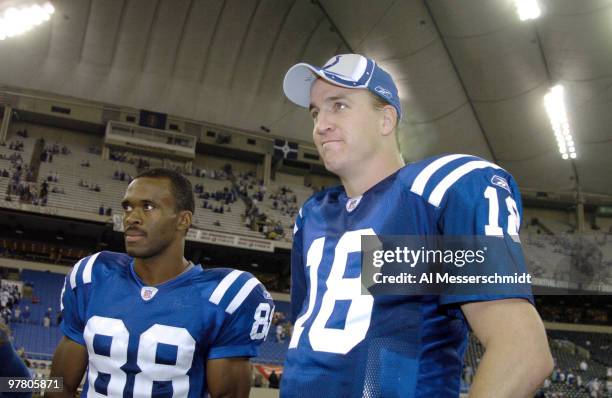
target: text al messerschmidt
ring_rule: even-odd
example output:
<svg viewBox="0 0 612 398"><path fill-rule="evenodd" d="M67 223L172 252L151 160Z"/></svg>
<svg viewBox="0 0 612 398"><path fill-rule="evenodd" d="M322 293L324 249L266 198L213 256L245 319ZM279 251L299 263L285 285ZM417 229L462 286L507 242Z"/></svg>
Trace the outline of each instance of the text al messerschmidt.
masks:
<svg viewBox="0 0 612 398"><path fill-rule="evenodd" d="M373 281L378 284L412 284L416 283L423 284L439 283L452 284L531 284L531 275L527 273L515 273L512 275L501 275L497 273L489 275L452 275L448 273L424 273L419 276L405 272L397 275L384 275L381 273L373 273Z"/></svg>

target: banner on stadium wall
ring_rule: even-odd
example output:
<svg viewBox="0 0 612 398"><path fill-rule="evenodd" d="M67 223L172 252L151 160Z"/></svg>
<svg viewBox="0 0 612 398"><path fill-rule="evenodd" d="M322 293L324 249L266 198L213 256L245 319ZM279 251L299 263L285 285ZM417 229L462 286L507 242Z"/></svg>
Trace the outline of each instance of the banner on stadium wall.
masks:
<svg viewBox="0 0 612 398"><path fill-rule="evenodd" d="M158 129L165 130L166 126L167 115L163 113L156 112L145 110L140 110L139 124L140 126Z"/></svg>
<svg viewBox="0 0 612 398"><path fill-rule="evenodd" d="M273 157L278 158L284 158L294 160L298 160L298 152L299 144L295 142L286 141L286 140L275 139L274 142L273 153Z"/></svg>
<svg viewBox="0 0 612 398"><path fill-rule="evenodd" d="M0 284L1 288L7 288L11 289L15 286L16 286L20 294L23 295L23 282L21 281L16 281L12 280L2 279Z"/></svg>
<svg viewBox="0 0 612 398"><path fill-rule="evenodd" d="M247 249L270 252L274 252L274 246L272 242L264 239L237 236L221 232L216 232L201 230L199 230L195 239L189 239L191 240L201 242Z"/></svg>

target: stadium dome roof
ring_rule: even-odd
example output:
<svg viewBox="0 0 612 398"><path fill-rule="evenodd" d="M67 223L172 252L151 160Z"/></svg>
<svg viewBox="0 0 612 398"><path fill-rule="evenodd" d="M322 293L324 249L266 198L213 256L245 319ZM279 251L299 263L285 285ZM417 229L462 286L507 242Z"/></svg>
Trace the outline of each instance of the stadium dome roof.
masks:
<svg viewBox="0 0 612 398"><path fill-rule="evenodd" d="M320 64L336 53L358 52L374 58L397 79L405 115L401 139L406 160L415 160L434 154L454 152L475 154L494 161L514 174L521 187L547 191L573 191L576 174L584 192L612 195L612 107L612 0L539 0L543 15L535 21L520 22L512 0L438 0L434 1L302 0L58 0L52 22L22 36L0 41L0 84L162 112L183 117L254 131L265 125L275 134L310 141L311 125L308 114L287 101L282 92L282 79L287 69L299 60ZM543 95L557 82L565 85L568 112L578 155L576 161L562 160L543 103Z"/></svg>

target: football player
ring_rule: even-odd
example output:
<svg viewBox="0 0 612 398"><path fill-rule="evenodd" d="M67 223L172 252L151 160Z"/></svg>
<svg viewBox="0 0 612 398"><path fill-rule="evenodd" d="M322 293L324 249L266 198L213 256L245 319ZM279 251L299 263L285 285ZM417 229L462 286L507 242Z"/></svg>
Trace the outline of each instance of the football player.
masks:
<svg viewBox="0 0 612 398"><path fill-rule="evenodd" d="M266 338L274 307L271 297L258 280L249 273L228 269L204 269L184 259L185 236L192 223L194 201L191 183L179 173L164 169L153 169L140 174L129 184L122 202L126 253L101 252L80 260L66 278L61 301L63 312L62 330L64 335L54 354L51 375L64 377L64 396L74 396L86 369L87 373L82 396L135 397L171 396L192 398L205 396L207 392L213 397L247 397L250 389L251 369L248 358L257 355L258 346Z"/></svg>
<svg viewBox="0 0 612 398"><path fill-rule="evenodd" d="M309 110L313 123L313 140L327 169L339 177L343 185L318 192L303 204L294 227L291 298L295 323L286 361L281 386L281 397L459 397L461 373L469 326L486 349L471 387L472 397L525 397L534 392L552 369L552 360L544 328L530 293L454 295L361 295L361 235L421 235L518 236L521 208L519 191L511 175L497 165L471 155L445 155L405 166L397 144L397 125L403 112L393 78L373 60L357 54L333 56L322 68L300 62L288 70L284 80L284 92L292 102ZM498 260L511 256L510 252L501 251L494 254Z"/></svg>

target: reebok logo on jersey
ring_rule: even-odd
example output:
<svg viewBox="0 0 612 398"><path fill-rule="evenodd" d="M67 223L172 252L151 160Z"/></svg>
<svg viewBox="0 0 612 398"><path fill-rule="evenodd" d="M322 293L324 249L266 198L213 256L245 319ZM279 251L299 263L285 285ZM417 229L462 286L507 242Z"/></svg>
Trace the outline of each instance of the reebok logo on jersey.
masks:
<svg viewBox="0 0 612 398"><path fill-rule="evenodd" d="M157 288L153 287L146 286L141 288L141 298L146 301L148 301L152 299L156 294L158 290Z"/></svg>
<svg viewBox="0 0 612 398"><path fill-rule="evenodd" d="M491 183L506 190L510 193L511 193L509 185L507 181L503 178L497 175L494 175L491 180Z"/></svg>

